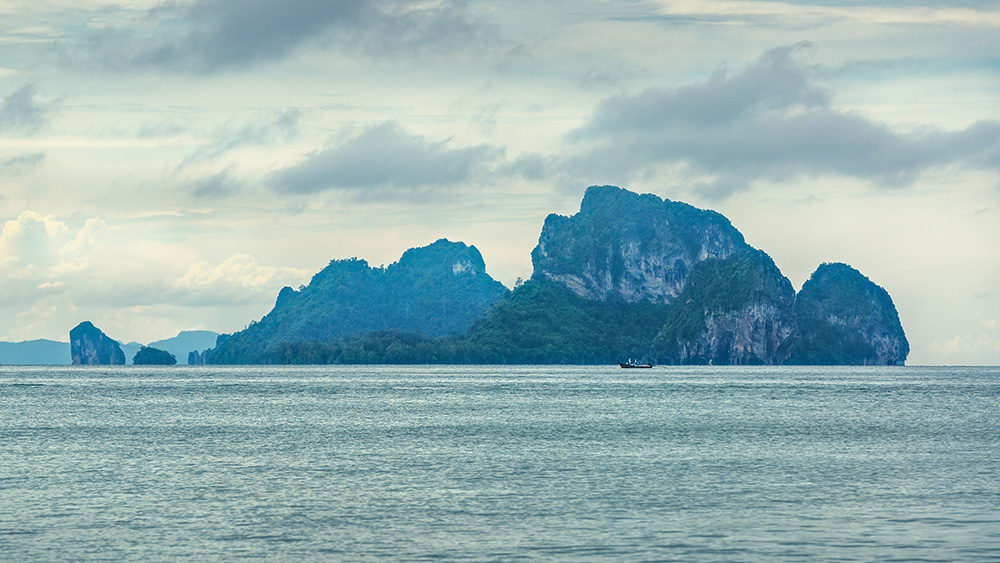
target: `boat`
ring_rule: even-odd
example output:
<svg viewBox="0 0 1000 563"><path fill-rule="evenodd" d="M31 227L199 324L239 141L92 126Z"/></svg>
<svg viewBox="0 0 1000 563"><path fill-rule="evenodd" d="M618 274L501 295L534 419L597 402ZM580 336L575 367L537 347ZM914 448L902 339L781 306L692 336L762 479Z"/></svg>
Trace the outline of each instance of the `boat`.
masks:
<svg viewBox="0 0 1000 563"><path fill-rule="evenodd" d="M643 364L639 364L632 362L634 361L629 360L629 362L622 362L619 360L618 362L621 368L651 368L653 367L651 363Z"/></svg>

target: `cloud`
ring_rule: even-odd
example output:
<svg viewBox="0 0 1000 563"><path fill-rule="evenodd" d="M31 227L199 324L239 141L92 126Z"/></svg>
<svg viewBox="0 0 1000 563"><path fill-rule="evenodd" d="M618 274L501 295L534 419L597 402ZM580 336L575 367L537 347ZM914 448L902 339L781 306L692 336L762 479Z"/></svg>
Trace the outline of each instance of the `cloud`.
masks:
<svg viewBox="0 0 1000 563"><path fill-rule="evenodd" d="M254 145L266 145L289 140L295 137L298 133L302 112L295 108L285 108L264 113L259 115L249 123L235 128L227 127L215 134L217 140L200 148L182 162L181 167L197 162L216 158L240 147Z"/></svg>
<svg viewBox="0 0 1000 563"><path fill-rule="evenodd" d="M424 137L407 133L396 122L388 121L367 130L338 146L313 152L301 162L276 172L270 177L270 184L278 190L294 193L310 193L328 190L348 191L359 197L375 197L451 187L467 181L481 173L497 159L502 151L486 145L458 148L448 148L449 140L439 142L429 141Z"/></svg>
<svg viewBox="0 0 1000 563"><path fill-rule="evenodd" d="M951 5L947 2L930 2L928 6L922 6L909 2L903 2L897 7L883 1L867 6L863 3L838 6L825 2L812 3L804 2L717 0L655 0L661 6L660 15L649 18L672 22L684 21L729 24L751 22L758 25L786 26L795 29L819 27L842 21L854 24L871 24L894 25L907 24L944 26L989 27L1000 25L1000 12L973 2L958 2Z"/></svg>
<svg viewBox="0 0 1000 563"><path fill-rule="evenodd" d="M15 176L25 174L41 166L45 160L45 153L26 153L19 155L0 159L0 175Z"/></svg>
<svg viewBox="0 0 1000 563"><path fill-rule="evenodd" d="M210 176L190 182L187 187L195 197L224 197L234 195L241 191L241 184L239 180L234 177L229 169L227 169Z"/></svg>
<svg viewBox="0 0 1000 563"><path fill-rule="evenodd" d="M261 266L252 256L245 254L234 254L215 267L208 262L202 261L192 264L184 275L176 281L175 286L188 288L208 286L219 283L227 283L246 288L255 288L268 285L273 285L275 279L293 277L297 279L308 274L305 270L270 267Z"/></svg>
<svg viewBox="0 0 1000 563"><path fill-rule="evenodd" d="M42 294L64 291L66 281L78 279L90 269L89 254L95 242L96 234L106 226L100 219L91 218L75 233L64 221L27 210L20 213L17 219L7 221L0 230L0 283L4 289L4 298L13 302L28 301Z"/></svg>
<svg viewBox="0 0 1000 563"><path fill-rule="evenodd" d="M175 323L188 324L191 317L228 327L260 314L284 285L296 286L307 281L310 273L302 269L264 266L250 255L236 254L219 263L193 260L198 254L182 244L165 244L137 233L122 236L133 221L108 225L97 217L81 222L24 210L17 218L0 223L0 285L4 299L0 301L0 338L61 337L80 320L91 319L105 329L128 326L128 332L150 339L150 332L176 330ZM155 330L151 327L158 323L169 325Z"/></svg>
<svg viewBox="0 0 1000 563"><path fill-rule="evenodd" d="M6 97L0 104L0 132L9 131L28 133L36 132L46 125L59 103L59 99L46 103L37 101L35 97L37 88L34 84L27 84Z"/></svg>
<svg viewBox="0 0 1000 563"><path fill-rule="evenodd" d="M0 232L0 265L9 268L16 267L23 270L51 266L55 261L58 241L64 238L69 229L66 224L51 217L46 217L31 211L23 211L17 219L6 222Z"/></svg>
<svg viewBox="0 0 1000 563"><path fill-rule="evenodd" d="M261 266L254 257L241 253L232 255L217 265L213 265L207 261L202 261L192 264L184 275L177 279L172 292L176 303L188 305L202 303L216 305L223 303L238 303L256 300L262 293L271 296L276 295L278 289L286 285L298 285L307 280L310 273L304 269Z"/></svg>
<svg viewBox="0 0 1000 563"><path fill-rule="evenodd" d="M1000 338L995 330L991 332L980 332L976 334L969 333L955 336L945 341L934 341L930 347L939 357L943 358L944 365L968 365L972 364L995 365L1000 361Z"/></svg>
<svg viewBox="0 0 1000 563"><path fill-rule="evenodd" d="M652 88L633 95L617 95L601 101L587 123L567 137L579 152L564 161L565 168L574 174L592 177L609 176L617 181L653 176L664 168L678 169L698 183L707 197L724 198L758 180L784 181L798 177L837 175L862 178L882 187L905 187L933 166L953 164L1000 171L1000 121L979 121L961 131L945 131L929 127L903 134L864 116L834 107L832 93L814 83L814 70L799 61L797 55L811 46L806 43L769 50L760 59L739 72L721 69L702 82L676 88Z"/></svg>
<svg viewBox="0 0 1000 563"><path fill-rule="evenodd" d="M422 2L399 0L251 0L236 2L225 0L197 0L190 3L163 3L127 27L108 27L89 35L85 50L105 67L118 70L148 68L190 73L208 73L282 60L306 43L324 44L349 53L359 53L369 56L415 56L430 50L450 50L458 43L468 46L482 45L491 42L491 29L472 20L465 2L449 0Z"/></svg>

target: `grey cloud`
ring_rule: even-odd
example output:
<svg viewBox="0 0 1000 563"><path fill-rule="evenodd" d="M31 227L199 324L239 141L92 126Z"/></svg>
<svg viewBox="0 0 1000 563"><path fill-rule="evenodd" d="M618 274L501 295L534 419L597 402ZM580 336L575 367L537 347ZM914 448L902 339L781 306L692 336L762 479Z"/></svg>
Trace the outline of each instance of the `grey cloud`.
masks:
<svg viewBox="0 0 1000 563"><path fill-rule="evenodd" d="M673 89L650 89L635 95L610 97L599 104L589 122L568 137L580 151L563 162L564 169L591 177L608 177L623 181L652 174L663 165L687 165L694 174L715 177L701 186L706 196L724 198L757 180L785 180L797 177L840 175L866 179L885 187L905 187L931 166L954 164L997 170L1000 151L1000 122L982 120L959 132L926 128L914 133L900 133L877 121L833 107L831 93L813 83L813 70L796 60L795 54L809 45L802 44L770 51L753 64L739 72L720 70L703 82Z"/></svg>
<svg viewBox="0 0 1000 563"><path fill-rule="evenodd" d="M31 171L42 165L46 158L44 153L27 153L11 157L0 159L0 175L20 175Z"/></svg>
<svg viewBox="0 0 1000 563"><path fill-rule="evenodd" d="M545 156L535 153L527 153L505 163L497 169L497 174L500 176L520 177L528 180L545 180L553 170L558 168L558 163L555 158Z"/></svg>
<svg viewBox="0 0 1000 563"><path fill-rule="evenodd" d="M620 63L614 66L602 68L593 68L583 73L576 78L576 83L583 88L590 89L605 89L617 86L636 73L625 68Z"/></svg>
<svg viewBox="0 0 1000 563"><path fill-rule="evenodd" d="M234 128L225 128L215 135L218 140L199 149L184 160L180 167L199 161L213 159L241 146L256 145L265 145L288 140L297 136L302 115L301 111L295 108L286 108L261 115L250 123Z"/></svg>
<svg viewBox="0 0 1000 563"><path fill-rule="evenodd" d="M491 41L492 29L473 20L465 2L414 3L402 0L251 0L236 2L226 0L198 0L188 4L165 3L147 13L147 18L153 25L105 29L88 36L85 49L103 66L117 70L140 68L162 69L186 73L207 73L281 60L307 42L324 43L343 51L374 56L410 56L435 48L448 49L456 42L466 45L482 44Z"/></svg>
<svg viewBox="0 0 1000 563"><path fill-rule="evenodd" d="M20 88L5 98L0 105L0 131L17 131L29 133L34 133L43 127L48 121L52 113L59 104L58 100L46 103L37 101L35 97L37 88L34 84L28 84Z"/></svg>
<svg viewBox="0 0 1000 563"><path fill-rule="evenodd" d="M308 193L330 190L349 191L359 197L368 197L450 187L469 180L486 170L500 155L501 151L486 145L449 149L448 141L434 142L420 136L409 134L396 123L390 121L371 128L338 146L310 153L302 162L276 172L270 179L271 186L282 191L296 193Z"/></svg>
<svg viewBox="0 0 1000 563"><path fill-rule="evenodd" d="M807 43L770 50L754 65L737 74L725 69L718 70L705 82L671 90L654 88L632 96L619 95L606 99L600 103L590 123L578 133L582 135L625 129L643 131L656 130L685 124L708 125L730 122L749 113L759 113L796 107L807 108L823 107L829 105L830 93L810 83L807 71L794 63L792 56L798 51L809 47Z"/></svg>
<svg viewBox="0 0 1000 563"><path fill-rule="evenodd" d="M231 174L228 169L213 175L193 181L187 184L187 188L194 196L210 198L215 197L225 197L234 195L240 192L242 187L241 182Z"/></svg>

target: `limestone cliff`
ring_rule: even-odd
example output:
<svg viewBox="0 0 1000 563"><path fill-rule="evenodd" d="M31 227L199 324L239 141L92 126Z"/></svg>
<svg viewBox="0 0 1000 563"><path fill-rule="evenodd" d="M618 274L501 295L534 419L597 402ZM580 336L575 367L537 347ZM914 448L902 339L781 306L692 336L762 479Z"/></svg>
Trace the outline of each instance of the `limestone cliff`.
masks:
<svg viewBox="0 0 1000 563"><path fill-rule="evenodd" d="M794 291L789 281L782 275L769 256L759 250L743 249L729 258L707 260L696 265L677 301L672 305L662 329L653 342L652 353L655 360L662 364L730 364L745 365L782 364L788 359L794 333Z"/></svg>
<svg viewBox="0 0 1000 563"><path fill-rule="evenodd" d="M73 365L125 365L126 358L118 342L106 336L103 332L88 321L84 321L70 331L70 340L71 356Z"/></svg>
<svg viewBox="0 0 1000 563"><path fill-rule="evenodd" d="M790 361L798 364L903 365L910 348L889 293L854 268L842 263L822 264L804 284L796 298L795 307L798 322L799 336Z"/></svg>
<svg viewBox="0 0 1000 563"><path fill-rule="evenodd" d="M587 189L578 214L568 217L552 214L545 221L538 244L532 253L534 277L557 282L585 299L603 300L646 301L669 304L680 294L693 267L699 262L709 259L725 259L739 250L750 248L741 235L726 218L716 212L698 209L686 204L662 199L652 194L640 195L614 186L595 186Z"/></svg>
<svg viewBox="0 0 1000 563"><path fill-rule="evenodd" d="M794 289L766 254L749 246L736 228L722 215L648 194L641 195L609 185L588 188L578 213L570 217L550 215L545 222L539 241L533 252L534 278L558 283L585 300L633 303L646 302L669 305L659 335L651 335L649 355L654 362L674 364L777 364L787 360L793 332Z"/></svg>

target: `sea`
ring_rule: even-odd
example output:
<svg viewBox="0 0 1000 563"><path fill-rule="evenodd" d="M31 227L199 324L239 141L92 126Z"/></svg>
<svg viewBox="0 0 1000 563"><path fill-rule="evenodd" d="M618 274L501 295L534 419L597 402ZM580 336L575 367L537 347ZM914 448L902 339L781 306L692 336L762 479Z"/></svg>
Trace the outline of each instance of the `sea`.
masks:
<svg viewBox="0 0 1000 563"><path fill-rule="evenodd" d="M616 366L32 367L0 367L0 560L7 561L681 561L923 562L1000 561L1000 367L663 367L623 370Z"/></svg>

